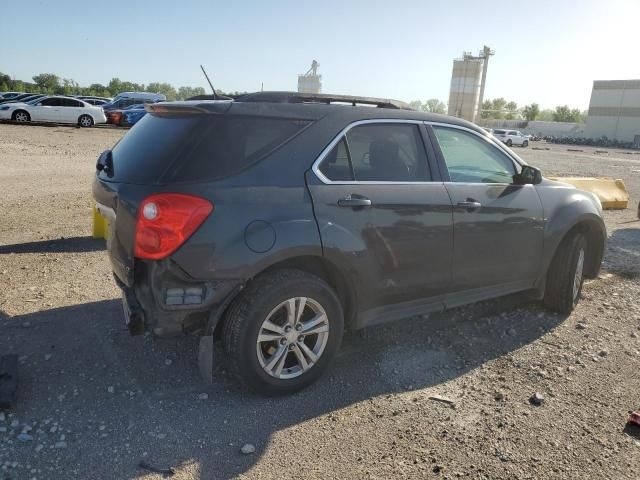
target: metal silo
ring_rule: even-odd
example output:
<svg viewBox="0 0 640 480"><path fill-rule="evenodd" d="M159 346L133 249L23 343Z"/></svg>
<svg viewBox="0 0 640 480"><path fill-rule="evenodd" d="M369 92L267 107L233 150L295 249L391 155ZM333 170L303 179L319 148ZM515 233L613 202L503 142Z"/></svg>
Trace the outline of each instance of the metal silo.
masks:
<svg viewBox="0 0 640 480"><path fill-rule="evenodd" d="M305 74L298 75L298 92L303 93L321 93L321 82L322 76L317 74L317 70L320 64L315 60L313 60L311 67Z"/></svg>
<svg viewBox="0 0 640 480"><path fill-rule="evenodd" d="M454 60L453 67L448 108L448 114L474 122L479 114L484 93L484 88L488 59L494 52L485 46L478 56L472 56L470 52L463 52L463 58Z"/></svg>

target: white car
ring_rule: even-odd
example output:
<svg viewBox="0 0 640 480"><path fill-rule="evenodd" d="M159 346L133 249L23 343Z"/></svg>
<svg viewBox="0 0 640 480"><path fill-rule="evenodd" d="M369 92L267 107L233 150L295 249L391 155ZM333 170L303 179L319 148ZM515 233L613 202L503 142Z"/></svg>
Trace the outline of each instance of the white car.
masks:
<svg viewBox="0 0 640 480"><path fill-rule="evenodd" d="M0 120L12 120L18 122L43 122L66 123L76 124L82 127L90 127L96 124L106 123L106 117L101 107L91 105L81 100L73 98L61 96L47 96L28 103L12 103L0 105Z"/></svg>
<svg viewBox="0 0 640 480"><path fill-rule="evenodd" d="M529 143L529 138L518 131L512 130L506 130L496 129L493 133L494 136L510 147L513 145L518 145L523 147L527 147Z"/></svg>

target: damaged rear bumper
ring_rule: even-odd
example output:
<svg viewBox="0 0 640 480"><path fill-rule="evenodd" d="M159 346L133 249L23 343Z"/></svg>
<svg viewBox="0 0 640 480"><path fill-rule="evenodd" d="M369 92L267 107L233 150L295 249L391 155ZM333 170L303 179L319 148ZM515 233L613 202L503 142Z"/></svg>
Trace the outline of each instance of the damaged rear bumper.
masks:
<svg viewBox="0 0 640 480"><path fill-rule="evenodd" d="M160 261L135 261L133 286L127 286L115 274L114 277L123 294L123 309L124 319L131 335L138 335L151 332L158 336L165 337L181 335L210 335L227 306L245 284L239 280L210 280L200 281L189 276L169 259Z"/></svg>

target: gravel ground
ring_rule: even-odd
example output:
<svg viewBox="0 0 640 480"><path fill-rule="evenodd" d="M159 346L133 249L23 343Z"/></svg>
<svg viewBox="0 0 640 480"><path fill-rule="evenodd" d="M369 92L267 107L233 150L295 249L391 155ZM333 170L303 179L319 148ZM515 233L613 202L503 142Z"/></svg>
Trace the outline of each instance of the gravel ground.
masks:
<svg viewBox="0 0 640 480"><path fill-rule="evenodd" d="M0 479L161 479L164 475L140 469L139 462L175 470L174 479L279 478L637 478L640 470L640 433L624 428L629 410L640 408L640 303L640 234L634 208L605 214L610 236L603 275L585 286L583 300L571 316L557 316L522 297L514 296L419 319L373 328L362 334L349 334L332 371L318 384L289 398L265 399L245 394L227 374L223 358L216 367L214 386L204 387L198 378L195 338L159 340L129 336L122 323L119 293L112 280L103 242L90 239L90 183L97 154L117 142L122 130L0 125L0 286L0 353L20 354L20 381L18 410L0 416ZM640 154L567 152L565 146L551 146L551 150L516 149L522 157L548 174L607 175L624 178L635 206L640 195ZM538 407L528 401L536 391L544 398ZM255 453L240 453L245 444L255 445Z"/></svg>

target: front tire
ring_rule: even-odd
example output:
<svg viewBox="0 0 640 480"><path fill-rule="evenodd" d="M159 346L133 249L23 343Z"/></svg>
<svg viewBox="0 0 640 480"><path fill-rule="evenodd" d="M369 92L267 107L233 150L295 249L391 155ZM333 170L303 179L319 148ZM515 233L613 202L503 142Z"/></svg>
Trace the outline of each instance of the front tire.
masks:
<svg viewBox="0 0 640 480"><path fill-rule="evenodd" d="M279 270L257 278L249 286L232 304L224 319L223 332L223 345L230 361L230 369L243 384L255 392L266 395L280 395L293 393L302 389L314 382L327 370L341 343L344 323L341 305L335 293L322 279L298 270Z"/></svg>
<svg viewBox="0 0 640 480"><path fill-rule="evenodd" d="M18 110L14 112L12 116L12 120L13 120L20 123L26 123L31 121L31 118L29 113L23 110Z"/></svg>
<svg viewBox="0 0 640 480"><path fill-rule="evenodd" d="M555 312L567 314L573 311L579 300L583 286L584 276L584 267L587 251L587 243L583 234L577 232L564 239L555 254L548 271L544 299L545 307Z"/></svg>
<svg viewBox="0 0 640 480"><path fill-rule="evenodd" d="M78 124L80 127L87 128L93 126L94 124L93 118L89 115L84 114L86 115L81 115L78 120Z"/></svg>
<svg viewBox="0 0 640 480"><path fill-rule="evenodd" d="M508 139L506 143L507 146L510 147L512 146L512 140L510 139Z"/></svg>
<svg viewBox="0 0 640 480"><path fill-rule="evenodd" d="M528 147L529 144L527 140L525 140L522 145L523 149L524 148Z"/></svg>

